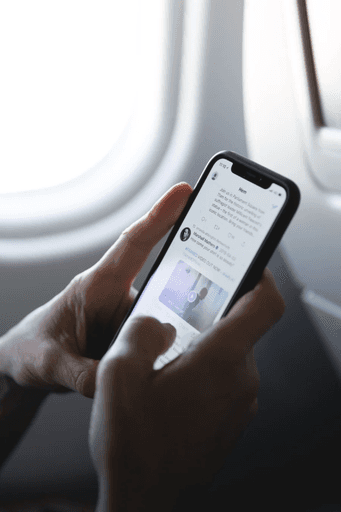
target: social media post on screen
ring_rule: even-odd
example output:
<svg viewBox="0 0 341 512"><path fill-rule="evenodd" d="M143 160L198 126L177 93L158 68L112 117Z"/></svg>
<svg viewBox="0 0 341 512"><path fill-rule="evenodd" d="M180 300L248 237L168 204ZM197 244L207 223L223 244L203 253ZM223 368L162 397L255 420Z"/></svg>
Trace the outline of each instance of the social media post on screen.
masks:
<svg viewBox="0 0 341 512"><path fill-rule="evenodd" d="M225 169L227 160L223 160L216 163L185 220L187 235L183 234L189 242L185 249L185 258L202 267L206 265L206 271L212 279L222 283L228 289L232 282L238 284L261 246L284 203L286 198L286 191L279 185L272 183L269 189L264 189L232 173L230 169Z"/></svg>

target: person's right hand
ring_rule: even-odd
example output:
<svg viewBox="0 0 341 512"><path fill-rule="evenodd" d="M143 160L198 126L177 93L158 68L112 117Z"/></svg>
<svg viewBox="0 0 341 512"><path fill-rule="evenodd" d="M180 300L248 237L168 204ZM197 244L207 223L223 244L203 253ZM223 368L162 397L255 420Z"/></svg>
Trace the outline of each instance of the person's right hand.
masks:
<svg viewBox="0 0 341 512"><path fill-rule="evenodd" d="M227 316L195 339L183 354L159 370L154 370L153 365L158 356L166 351L175 339L175 329L169 324L162 324L152 317L137 317L127 321L114 344L99 363L89 436L91 453L100 481L100 494L99 509L114 511L119 510L171 510L179 490L189 485L209 483L237 442L240 435L257 412L257 396L259 385L259 376L252 348L263 334L280 319L284 312L285 304L270 270L266 268L259 284L236 303Z"/></svg>

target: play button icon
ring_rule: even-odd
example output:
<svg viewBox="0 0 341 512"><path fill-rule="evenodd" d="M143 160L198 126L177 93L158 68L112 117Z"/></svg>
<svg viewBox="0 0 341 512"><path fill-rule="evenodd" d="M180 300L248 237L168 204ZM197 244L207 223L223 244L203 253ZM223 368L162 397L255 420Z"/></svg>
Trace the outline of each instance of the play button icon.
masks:
<svg viewBox="0 0 341 512"><path fill-rule="evenodd" d="M190 303L194 302L197 296L197 293L195 291L191 291L188 296L188 300Z"/></svg>

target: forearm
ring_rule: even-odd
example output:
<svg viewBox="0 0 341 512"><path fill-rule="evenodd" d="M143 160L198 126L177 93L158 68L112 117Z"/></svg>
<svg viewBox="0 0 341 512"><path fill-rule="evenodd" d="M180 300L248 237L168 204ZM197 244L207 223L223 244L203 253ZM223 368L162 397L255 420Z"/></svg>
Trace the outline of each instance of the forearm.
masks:
<svg viewBox="0 0 341 512"><path fill-rule="evenodd" d="M18 385L9 377L0 372L0 469L18 443L34 417L43 401L49 392L42 390L28 388L24 388Z"/></svg>

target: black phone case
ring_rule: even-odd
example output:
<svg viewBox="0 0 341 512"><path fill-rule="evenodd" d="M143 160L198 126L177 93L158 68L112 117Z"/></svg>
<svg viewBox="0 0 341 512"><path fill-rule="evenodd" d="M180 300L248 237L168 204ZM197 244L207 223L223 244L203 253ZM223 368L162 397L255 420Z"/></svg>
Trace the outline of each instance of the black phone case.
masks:
<svg viewBox="0 0 341 512"><path fill-rule="evenodd" d="M294 182L283 176L231 151L221 151L213 156L207 164L196 184L181 215L173 227L165 243L157 257L133 304L108 348L112 346L124 324L130 315L146 285L158 267L170 245L184 218L187 214L199 191L211 169L217 160L225 158L237 165L242 169L244 168L262 175L264 179L268 178L272 181L282 186L287 191L287 197L280 213L268 233L239 286L235 292L231 300L222 317L226 316L237 301L244 295L255 287L260 280L267 264L274 252L298 208L300 201L300 190Z"/></svg>

